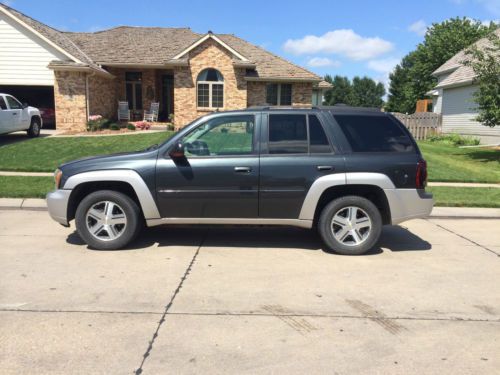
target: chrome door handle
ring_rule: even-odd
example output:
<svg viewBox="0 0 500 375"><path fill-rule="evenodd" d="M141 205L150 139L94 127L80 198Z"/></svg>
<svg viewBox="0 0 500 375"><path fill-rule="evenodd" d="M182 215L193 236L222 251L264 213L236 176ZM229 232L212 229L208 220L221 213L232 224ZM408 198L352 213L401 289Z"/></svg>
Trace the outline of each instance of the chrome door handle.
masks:
<svg viewBox="0 0 500 375"><path fill-rule="evenodd" d="M327 166L319 165L321 166L317 166L317 170L320 171L330 171L334 170L334 167L332 166Z"/></svg>
<svg viewBox="0 0 500 375"><path fill-rule="evenodd" d="M252 169L250 168L252 167L235 167L234 170L236 173L250 173Z"/></svg>

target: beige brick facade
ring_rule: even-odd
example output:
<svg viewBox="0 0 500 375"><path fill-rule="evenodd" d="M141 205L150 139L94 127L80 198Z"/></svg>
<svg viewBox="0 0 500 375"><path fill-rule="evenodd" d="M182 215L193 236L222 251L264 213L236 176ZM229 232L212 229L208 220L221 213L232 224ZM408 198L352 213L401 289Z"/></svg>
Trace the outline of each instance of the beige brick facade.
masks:
<svg viewBox="0 0 500 375"><path fill-rule="evenodd" d="M80 72L54 71L54 94L57 128L63 130L81 130L85 129L87 117L86 81L86 73Z"/></svg>
<svg viewBox="0 0 500 375"><path fill-rule="evenodd" d="M115 80L111 78L107 78L100 76L90 76L88 81L89 87L89 115L100 115L106 118L115 118L117 109L116 86Z"/></svg>
<svg viewBox="0 0 500 375"><path fill-rule="evenodd" d="M244 78L246 71L242 68L234 68L231 54L216 42L210 39L195 48L189 52L189 67L179 67L174 70L174 104L175 120L176 126L183 126L210 111L197 108L197 103L196 82L198 75L203 69L212 68L219 70L224 78L224 110L241 109L247 107L247 83Z"/></svg>

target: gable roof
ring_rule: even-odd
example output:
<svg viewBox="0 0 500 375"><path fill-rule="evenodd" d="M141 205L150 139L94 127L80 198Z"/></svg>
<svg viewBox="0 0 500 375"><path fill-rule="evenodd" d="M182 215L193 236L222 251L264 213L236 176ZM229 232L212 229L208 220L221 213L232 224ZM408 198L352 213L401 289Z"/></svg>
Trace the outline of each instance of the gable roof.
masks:
<svg viewBox="0 0 500 375"><path fill-rule="evenodd" d="M440 88L454 86L458 86L472 83L475 77L475 73L471 67L463 65L463 63L468 57L464 49L456 54L437 69L431 74L438 77L448 74L450 74L438 83L435 88ZM479 40L473 44L479 49L485 49L490 43L488 37L486 37ZM493 32L498 36L500 36L500 28L498 28Z"/></svg>
<svg viewBox="0 0 500 375"><path fill-rule="evenodd" d="M63 33L40 22L4 4L0 3L0 12L17 22L30 31L52 46L67 57L68 61L72 61L83 66L87 66L100 71L106 72L99 67L81 50L68 38Z"/></svg>

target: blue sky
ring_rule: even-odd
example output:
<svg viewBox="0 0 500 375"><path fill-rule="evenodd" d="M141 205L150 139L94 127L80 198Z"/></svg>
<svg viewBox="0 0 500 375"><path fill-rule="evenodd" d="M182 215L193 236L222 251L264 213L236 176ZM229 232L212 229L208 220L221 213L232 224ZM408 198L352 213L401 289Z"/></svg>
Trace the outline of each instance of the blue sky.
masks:
<svg viewBox="0 0 500 375"><path fill-rule="evenodd" d="M271 0L234 1L122 0L118 1L104 0L53 0L49 1L29 0L0 0L32 17L58 29L72 31L94 31L121 25L143 26L188 27L197 32L203 33L209 30L218 33L232 33L273 52L318 74L365 75L381 81L386 81L388 73L399 60L422 40L427 25L457 16L463 16L487 21L500 19L500 0L428 0L408 1L400 0L356 1L303 1L299 2Z"/></svg>

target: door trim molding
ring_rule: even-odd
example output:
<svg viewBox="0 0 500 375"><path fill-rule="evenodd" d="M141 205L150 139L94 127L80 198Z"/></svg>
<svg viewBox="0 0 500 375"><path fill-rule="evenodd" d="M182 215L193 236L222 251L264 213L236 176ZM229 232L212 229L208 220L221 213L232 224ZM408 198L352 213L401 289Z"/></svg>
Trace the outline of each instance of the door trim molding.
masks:
<svg viewBox="0 0 500 375"><path fill-rule="evenodd" d="M148 227L149 227L167 224L208 224L243 225L279 225L300 227L308 229L312 228L313 220L287 219L252 218L162 218L160 219L147 219L146 222Z"/></svg>

